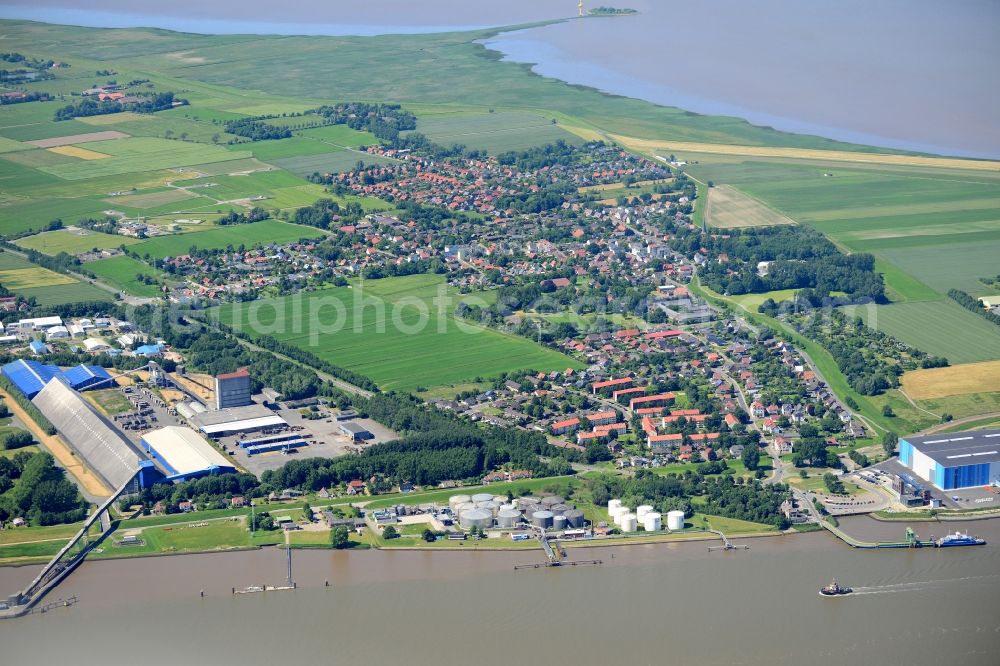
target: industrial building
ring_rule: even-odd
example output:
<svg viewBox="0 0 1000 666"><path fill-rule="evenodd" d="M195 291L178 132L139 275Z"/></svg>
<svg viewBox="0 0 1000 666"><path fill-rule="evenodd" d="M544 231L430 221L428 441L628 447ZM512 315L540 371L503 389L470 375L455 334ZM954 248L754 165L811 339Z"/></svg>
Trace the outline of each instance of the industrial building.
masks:
<svg viewBox="0 0 1000 666"><path fill-rule="evenodd" d="M362 441L374 438L374 434L364 427L359 424L348 421L339 424L339 429L341 433L349 437L354 441Z"/></svg>
<svg viewBox="0 0 1000 666"><path fill-rule="evenodd" d="M244 367L239 369L235 372L220 374L215 377L215 408L219 410L234 407L240 407L252 404L251 378L248 369Z"/></svg>
<svg viewBox="0 0 1000 666"><path fill-rule="evenodd" d="M108 422L61 378L56 377L49 382L31 401L55 427L74 452L112 488L120 488L140 471L140 485L144 487L156 481L158 476L151 462L141 461L139 456L121 433Z"/></svg>
<svg viewBox="0 0 1000 666"><path fill-rule="evenodd" d="M209 475L232 472L236 471L234 465L199 435L189 428L178 426L168 426L147 433L141 437L140 442L146 451L165 472L166 481L182 481Z"/></svg>
<svg viewBox="0 0 1000 666"><path fill-rule="evenodd" d="M285 428L289 425L283 418L262 405L252 404L248 406L228 408L196 414L190 417L191 422L202 432L210 437L220 437L236 433L253 432L264 430Z"/></svg>
<svg viewBox="0 0 1000 666"><path fill-rule="evenodd" d="M1000 483L1000 429L971 432L907 437L899 440L899 461L919 477L931 483L941 491L989 485L993 483Z"/></svg>
<svg viewBox="0 0 1000 666"><path fill-rule="evenodd" d="M33 360L19 359L3 366L0 370L25 396L32 400L54 377L60 377L73 389L79 391L98 386L109 387L114 386L110 375L105 369L98 366L82 365L63 370L56 366L44 364Z"/></svg>

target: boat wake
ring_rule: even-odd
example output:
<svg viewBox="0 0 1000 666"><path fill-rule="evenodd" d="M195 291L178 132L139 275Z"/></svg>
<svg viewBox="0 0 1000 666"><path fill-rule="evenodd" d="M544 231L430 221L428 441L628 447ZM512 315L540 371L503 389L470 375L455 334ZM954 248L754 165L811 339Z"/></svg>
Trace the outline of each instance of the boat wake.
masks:
<svg viewBox="0 0 1000 666"><path fill-rule="evenodd" d="M932 586L943 584L949 584L968 581L1000 578L1000 574L988 574L990 575L959 577L961 578L930 580L872 586L853 587L853 594L857 595L864 594L883 594L922 590Z"/></svg>

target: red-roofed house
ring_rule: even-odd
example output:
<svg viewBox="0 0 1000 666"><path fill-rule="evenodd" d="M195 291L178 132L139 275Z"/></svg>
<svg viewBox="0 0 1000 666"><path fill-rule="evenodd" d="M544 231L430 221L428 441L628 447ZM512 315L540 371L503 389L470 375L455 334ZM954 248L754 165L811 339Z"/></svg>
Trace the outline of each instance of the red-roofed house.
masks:
<svg viewBox="0 0 1000 666"><path fill-rule="evenodd" d="M551 425L551 430L554 435L561 435L572 431L579 427L580 423L581 423L579 418L574 417L572 418L556 422Z"/></svg>

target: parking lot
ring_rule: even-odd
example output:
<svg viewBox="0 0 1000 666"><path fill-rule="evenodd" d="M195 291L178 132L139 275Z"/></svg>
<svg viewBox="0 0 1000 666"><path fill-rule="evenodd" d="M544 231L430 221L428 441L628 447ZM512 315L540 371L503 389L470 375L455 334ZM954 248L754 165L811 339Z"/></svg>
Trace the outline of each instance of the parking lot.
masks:
<svg viewBox="0 0 1000 666"><path fill-rule="evenodd" d="M333 458L350 453L356 453L373 444L397 438L397 434L371 419L352 418L351 422L363 427L373 434L375 438L360 442L354 442L340 430L340 424L335 417L336 410L329 412L323 407L323 418L307 419L296 409L281 408L276 411L289 425L288 429L266 433L251 433L227 436L217 440L241 467L258 476L265 471L279 468L290 460L320 457ZM292 449L287 453L281 450L250 455L237 444L240 440L264 437L268 434L299 434L308 442L308 446Z"/></svg>
<svg viewBox="0 0 1000 666"><path fill-rule="evenodd" d="M930 483L918 478L914 473L899 462L895 457L877 464L871 468L884 473L879 479L881 484L892 492L891 475L908 475L922 483L923 487L930 490L932 498L941 500L943 509L986 509L1000 506L1000 496L991 489L982 487L965 488L947 491L939 490Z"/></svg>

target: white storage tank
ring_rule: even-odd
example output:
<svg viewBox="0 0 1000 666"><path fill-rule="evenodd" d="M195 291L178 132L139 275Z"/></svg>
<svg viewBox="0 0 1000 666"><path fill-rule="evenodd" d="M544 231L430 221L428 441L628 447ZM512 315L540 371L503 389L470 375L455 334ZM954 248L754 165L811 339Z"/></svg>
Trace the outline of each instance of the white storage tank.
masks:
<svg viewBox="0 0 1000 666"><path fill-rule="evenodd" d="M680 530L684 528L685 521L684 516L684 512L679 510L672 510L667 513L667 527L671 530Z"/></svg>
<svg viewBox="0 0 1000 666"><path fill-rule="evenodd" d="M492 527L492 514L488 511L480 509L467 509L460 514L460 524L465 529L471 529L474 527L482 529Z"/></svg>
<svg viewBox="0 0 1000 666"><path fill-rule="evenodd" d="M492 501L487 502L483 502L479 504L477 508L481 508L485 510L490 511L491 515L496 515L499 510L500 506L497 502L490 500Z"/></svg>
<svg viewBox="0 0 1000 666"><path fill-rule="evenodd" d="M631 511L628 507L620 506L616 510L612 517L613 521L616 525L621 525L622 517L631 513Z"/></svg>
<svg viewBox="0 0 1000 666"><path fill-rule="evenodd" d="M550 511L540 510L541 511L536 511L532 514L531 519L532 524L543 529L552 528L554 516Z"/></svg>
<svg viewBox="0 0 1000 666"><path fill-rule="evenodd" d="M453 513L456 517L460 516L462 512L468 510L476 508L474 504L470 501L458 505L453 509Z"/></svg>
<svg viewBox="0 0 1000 666"><path fill-rule="evenodd" d="M553 528L556 530L565 530L567 527L567 518L563 515L555 515L553 518Z"/></svg>
<svg viewBox="0 0 1000 666"><path fill-rule="evenodd" d="M608 502L608 511L609 515L613 515L615 510L623 505L620 499L610 499Z"/></svg>
<svg viewBox="0 0 1000 666"><path fill-rule="evenodd" d="M653 512L654 507L650 505L642 505L637 507L636 512L637 520L642 523L647 513Z"/></svg>
<svg viewBox="0 0 1000 666"><path fill-rule="evenodd" d="M501 508L497 515L497 519L499 527L504 528L514 528L521 520L521 515L516 509L505 509Z"/></svg>
<svg viewBox="0 0 1000 666"><path fill-rule="evenodd" d="M644 530L648 532L659 532L662 528L662 518L660 513L651 510L644 515L643 524Z"/></svg>
<svg viewBox="0 0 1000 666"><path fill-rule="evenodd" d="M464 494L458 494L452 495L449 499L449 507L454 513L458 507L463 504L470 503L471 501L471 496Z"/></svg>
<svg viewBox="0 0 1000 666"><path fill-rule="evenodd" d="M471 500L473 503L488 502L493 500L493 495L488 493L480 493L472 495Z"/></svg>
<svg viewBox="0 0 1000 666"><path fill-rule="evenodd" d="M493 501L494 501L501 505L508 503L508 499L506 495L496 495L492 497Z"/></svg>
<svg viewBox="0 0 1000 666"><path fill-rule="evenodd" d="M636 515L633 513L626 513L621 515L620 520L620 525L622 532L630 533L631 532L636 532L638 524Z"/></svg>

